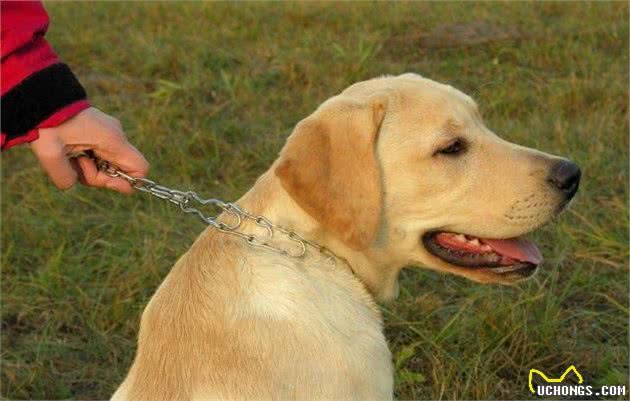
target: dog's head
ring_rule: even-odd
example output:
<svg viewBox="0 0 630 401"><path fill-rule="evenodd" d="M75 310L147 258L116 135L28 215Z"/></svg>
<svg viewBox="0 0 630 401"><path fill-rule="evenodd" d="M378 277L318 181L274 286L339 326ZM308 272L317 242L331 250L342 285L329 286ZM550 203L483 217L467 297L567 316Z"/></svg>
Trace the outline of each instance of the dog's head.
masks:
<svg viewBox="0 0 630 401"><path fill-rule="evenodd" d="M562 210L576 193L580 178L579 167L567 160L502 140L485 126L474 101L456 89L413 74L379 78L355 84L324 103L310 116L299 123L288 141L274 170L283 187L300 207L321 224L325 231L355 252L360 252L385 265L419 265L464 276L477 281L510 283L530 276L541 262L541 254L534 244L518 237L542 225Z"/></svg>

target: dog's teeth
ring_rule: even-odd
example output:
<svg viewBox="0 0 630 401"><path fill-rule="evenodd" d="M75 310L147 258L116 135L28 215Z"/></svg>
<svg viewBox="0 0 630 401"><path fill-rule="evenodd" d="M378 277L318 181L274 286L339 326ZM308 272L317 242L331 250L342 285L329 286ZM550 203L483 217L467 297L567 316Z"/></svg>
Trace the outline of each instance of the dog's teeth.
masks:
<svg viewBox="0 0 630 401"><path fill-rule="evenodd" d="M467 242L470 242L468 243L473 245L475 246L479 246L480 244L479 240L476 238Z"/></svg>
<svg viewBox="0 0 630 401"><path fill-rule="evenodd" d="M455 239L461 242L467 242L467 241L466 237L462 234L457 234L456 236L455 234Z"/></svg>
<svg viewBox="0 0 630 401"><path fill-rule="evenodd" d="M480 250L485 252L489 252L493 250L492 249L489 245L485 244L483 244L482 246L481 244Z"/></svg>

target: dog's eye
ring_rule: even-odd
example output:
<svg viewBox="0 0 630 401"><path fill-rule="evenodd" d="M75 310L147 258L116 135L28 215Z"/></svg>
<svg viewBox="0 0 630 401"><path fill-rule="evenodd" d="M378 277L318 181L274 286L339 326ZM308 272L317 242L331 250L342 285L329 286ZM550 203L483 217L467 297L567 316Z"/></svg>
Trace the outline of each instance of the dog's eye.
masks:
<svg viewBox="0 0 630 401"><path fill-rule="evenodd" d="M456 155L462 153L465 149L465 143L462 139L457 139L444 148L440 149L436 153L448 155Z"/></svg>

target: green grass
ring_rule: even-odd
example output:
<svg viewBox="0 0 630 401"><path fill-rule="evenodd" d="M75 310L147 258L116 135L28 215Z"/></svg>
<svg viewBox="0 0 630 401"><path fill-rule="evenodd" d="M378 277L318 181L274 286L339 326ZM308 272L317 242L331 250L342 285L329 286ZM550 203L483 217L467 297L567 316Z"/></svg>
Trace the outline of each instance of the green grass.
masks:
<svg viewBox="0 0 630 401"><path fill-rule="evenodd" d="M582 166L585 178L571 210L535 234L546 257L546 265L534 279L515 288L487 286L418 269L403 272L400 299L383 307L387 334L396 361L396 396L401 399L532 399L526 387L530 367L557 376L574 363L588 384L628 384L628 375L628 7L626 3L443 3L352 4L48 3L52 23L48 38L83 82L94 104L123 121L127 134L150 161L152 179L228 200L237 199L272 162L293 126L321 102L357 80L410 71L453 85L477 98L488 125L507 139L573 158ZM28 399L96 399L109 397L130 367L142 308L178 257L204 228L196 219L182 216L169 205L140 194L131 197L78 187L63 193L55 190L40 171L27 146L2 154L2 397ZM451 48L424 48L409 38L448 24L466 24L477 21L520 31L522 36Z"/></svg>

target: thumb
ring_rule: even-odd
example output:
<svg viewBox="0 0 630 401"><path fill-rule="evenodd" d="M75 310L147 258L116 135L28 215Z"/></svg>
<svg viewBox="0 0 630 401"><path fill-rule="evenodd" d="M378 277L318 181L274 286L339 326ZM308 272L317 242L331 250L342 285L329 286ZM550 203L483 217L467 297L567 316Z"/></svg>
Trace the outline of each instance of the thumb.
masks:
<svg viewBox="0 0 630 401"><path fill-rule="evenodd" d="M65 152L64 146L60 139L54 135L47 136L42 134L39 139L31 143L31 148L38 159L43 169L50 178L55 186L61 189L67 189L73 186L77 179L77 173L73 168Z"/></svg>

